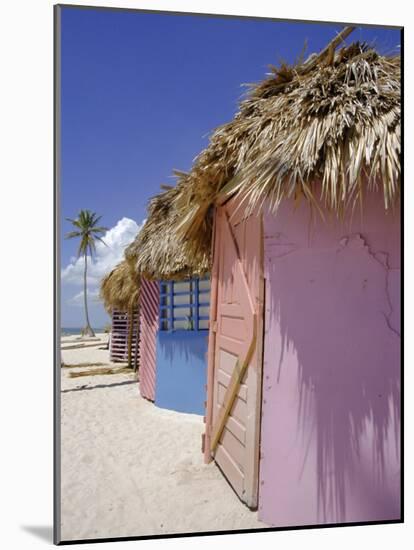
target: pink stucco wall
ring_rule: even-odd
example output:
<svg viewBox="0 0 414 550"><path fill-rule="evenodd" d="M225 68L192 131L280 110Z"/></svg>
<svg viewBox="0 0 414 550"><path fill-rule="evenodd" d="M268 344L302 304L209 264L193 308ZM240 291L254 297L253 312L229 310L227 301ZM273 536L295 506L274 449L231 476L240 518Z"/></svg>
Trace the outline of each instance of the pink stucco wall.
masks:
<svg viewBox="0 0 414 550"><path fill-rule="evenodd" d="M359 211L342 223L332 220L324 222L316 215L311 219L309 206L304 202L296 209L286 200L276 216L264 215L266 298L259 503L259 518L269 525L286 526L396 519L400 517L399 425L400 415L400 211L385 215L380 195L372 194L366 197L362 219Z"/></svg>

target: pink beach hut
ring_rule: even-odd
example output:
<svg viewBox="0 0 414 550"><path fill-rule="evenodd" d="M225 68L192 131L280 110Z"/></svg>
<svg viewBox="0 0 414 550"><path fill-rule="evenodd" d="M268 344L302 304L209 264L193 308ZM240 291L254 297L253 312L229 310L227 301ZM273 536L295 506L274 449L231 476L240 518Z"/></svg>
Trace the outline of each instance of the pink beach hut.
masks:
<svg viewBox="0 0 414 550"><path fill-rule="evenodd" d="M242 501L259 512L260 521L275 527L395 520L400 519L400 249L400 58L384 56L358 42L334 51L352 29L345 29L325 50L297 66L276 68L271 76L253 88L233 121L214 132L208 148L199 155L190 173L180 178L181 191L174 204L179 214L174 231L189 258L209 242L212 251L211 298L204 453L206 461L214 460Z"/></svg>
<svg viewBox="0 0 414 550"><path fill-rule="evenodd" d="M142 278L139 321L141 330L139 344L139 387L141 395L148 400L155 401L156 372L156 341L159 325L159 285L157 281L152 281Z"/></svg>
<svg viewBox="0 0 414 550"><path fill-rule="evenodd" d="M149 203L147 220L134 241L126 248L125 257L129 265L140 276L139 319L140 330L139 351L139 387L141 395L163 408L194 414L204 414L209 318L210 281L207 275L209 267L209 250L202 248L189 259L176 240L172 231L176 218L174 202L180 191L179 187L164 186L164 191L152 198Z"/></svg>
<svg viewBox="0 0 414 550"><path fill-rule="evenodd" d="M139 318L138 303L140 286L139 279L136 275L130 268L127 262L124 261L119 264L108 274L102 279L100 293L106 309L111 316L110 351L110 360L114 362L126 362L130 366L136 368L138 362L139 352L138 348L139 334Z"/></svg>

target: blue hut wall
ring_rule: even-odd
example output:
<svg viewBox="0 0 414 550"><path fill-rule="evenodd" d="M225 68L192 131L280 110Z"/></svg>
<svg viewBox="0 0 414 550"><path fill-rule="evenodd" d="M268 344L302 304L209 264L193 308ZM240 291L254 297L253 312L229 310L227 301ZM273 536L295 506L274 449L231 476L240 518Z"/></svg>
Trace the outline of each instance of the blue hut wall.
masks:
<svg viewBox="0 0 414 550"><path fill-rule="evenodd" d="M208 340L208 321L210 290L210 283L208 278L196 278L183 281L160 281L160 321L156 341L156 365L157 371L155 387L155 404L160 407L180 412L198 414L205 414L207 356Z"/></svg>
<svg viewBox="0 0 414 550"><path fill-rule="evenodd" d="M160 407L181 412L198 414L203 415L205 411L204 403L205 399L206 369L206 360L208 337L207 331L176 331L172 332L164 331L159 331L157 337L157 370L155 396L155 404Z"/></svg>

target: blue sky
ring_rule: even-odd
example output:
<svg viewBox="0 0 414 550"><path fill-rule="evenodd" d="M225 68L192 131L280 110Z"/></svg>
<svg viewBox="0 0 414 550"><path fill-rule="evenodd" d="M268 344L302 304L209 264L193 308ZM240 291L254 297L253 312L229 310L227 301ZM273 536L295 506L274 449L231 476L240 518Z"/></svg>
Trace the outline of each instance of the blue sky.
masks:
<svg viewBox="0 0 414 550"><path fill-rule="evenodd" d="M144 13L127 11L68 8L62 8L61 28L62 46L61 202L62 236L71 229L66 217L75 218L80 208L88 208L102 215L102 224L112 229L107 237L110 247L98 249L97 261L91 270L90 286L91 290L90 313L92 326L101 327L109 321L96 296L100 277L122 257L122 249L133 237L145 216L148 199L158 192L162 183L173 184L172 169L189 170L194 158L208 143L208 135L219 125L231 120L245 89L240 85L264 79L269 64L277 64L281 61L294 62L307 39L307 55L324 47L340 30L342 25L282 22L261 20ZM62 238L62 327L73 327L85 324L82 305L81 266L74 259L78 243ZM400 43L400 30L377 27L358 27L346 41L361 40L374 43L382 53L391 53Z"/></svg>

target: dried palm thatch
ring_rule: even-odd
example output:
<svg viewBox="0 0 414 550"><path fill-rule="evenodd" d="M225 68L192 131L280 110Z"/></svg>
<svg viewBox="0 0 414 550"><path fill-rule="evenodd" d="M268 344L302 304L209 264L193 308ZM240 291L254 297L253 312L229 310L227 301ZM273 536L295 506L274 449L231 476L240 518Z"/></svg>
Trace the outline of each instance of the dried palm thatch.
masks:
<svg viewBox="0 0 414 550"><path fill-rule="evenodd" d="M181 279L191 276L202 275L209 271L210 265L209 261L210 253L209 244L211 229L211 216L207 215L200 226L200 238L197 242L197 246L187 247L187 242L175 234L173 230L179 222L179 213L175 207L175 200L183 191L187 184L187 173L176 173L179 179L176 187L163 186L164 191L151 199L149 203L147 221L135 239L127 248L125 252L126 259L133 269L150 280L165 279Z"/></svg>
<svg viewBox="0 0 414 550"><path fill-rule="evenodd" d="M75 378L89 376L114 375L112 374L131 374L131 367L106 367L104 368L97 368L89 370L73 372L68 373L69 378Z"/></svg>
<svg viewBox="0 0 414 550"><path fill-rule="evenodd" d="M61 362L61 368L70 368L89 367L99 367L107 365L105 364L107 363L99 362L90 362L92 363L87 362L70 364L65 363Z"/></svg>
<svg viewBox="0 0 414 550"><path fill-rule="evenodd" d="M389 209L398 198L400 174L400 56L382 56L367 45L356 42L335 52L336 48L353 29L347 27L318 55L314 55L294 66L271 67L271 74L262 82L253 86L233 120L215 130L206 149L197 157L189 174L182 177L180 189L172 198L174 214L168 224L168 240L184 243L189 257L209 244L202 239L209 238L209 210L212 205L236 193L242 197L247 209L260 208L266 201L275 213L282 199L304 197L317 207L319 203L340 216L361 200L364 192L380 188L383 194L385 209Z"/></svg>
<svg viewBox="0 0 414 550"><path fill-rule="evenodd" d="M120 263L108 274L101 280L100 295L106 309L110 313L115 309L125 312L131 312L137 303L139 294L139 276L133 271L128 263L125 260Z"/></svg>

